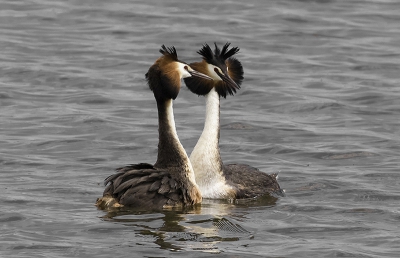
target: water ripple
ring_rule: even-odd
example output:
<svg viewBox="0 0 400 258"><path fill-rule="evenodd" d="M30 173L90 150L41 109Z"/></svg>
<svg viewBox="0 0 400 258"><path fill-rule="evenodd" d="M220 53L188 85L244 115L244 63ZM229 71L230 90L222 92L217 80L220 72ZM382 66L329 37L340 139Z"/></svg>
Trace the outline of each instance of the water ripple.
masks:
<svg viewBox="0 0 400 258"><path fill-rule="evenodd" d="M399 152L400 140L398 115L400 110L399 69L399 2L394 0L344 1L327 0L269 1L204 1L200 2L166 1L49 1L5 0L0 3L1 63L0 118L2 181L1 194L5 212L0 215L2 229L0 257L100 257L136 255L146 257L174 256L195 257L204 256L203 252L226 256L263 257L267 254L275 257L397 257L399 252ZM269 173L279 172L279 181L287 197L233 203L205 199L200 209L154 213L122 212L111 215L97 210L93 204L103 191L102 181L119 166L139 162L154 163L157 153L157 115L154 98L143 75L158 56L160 44L176 46L180 59L189 62L201 60L196 52L204 42L231 43L241 49L237 56L244 66L245 79L236 96L221 100L221 154L226 163L247 163ZM183 86L174 106L178 134L187 151L192 150L203 127L204 98L195 96Z"/></svg>

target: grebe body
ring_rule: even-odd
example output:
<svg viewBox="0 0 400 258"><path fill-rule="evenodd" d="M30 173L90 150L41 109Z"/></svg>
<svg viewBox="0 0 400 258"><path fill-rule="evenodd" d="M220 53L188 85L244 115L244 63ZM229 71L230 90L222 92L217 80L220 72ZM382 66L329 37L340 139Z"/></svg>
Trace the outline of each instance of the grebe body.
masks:
<svg viewBox="0 0 400 258"><path fill-rule="evenodd" d="M173 101L178 95L181 85L181 79L193 76L201 78L205 80L212 80L211 78L194 70L187 64L178 60L177 54L174 47L167 48L163 45L160 51L162 55L149 69L146 77L149 87L153 91L157 104L159 128L159 133L158 154L156 163L152 165L145 163L141 163L118 168L116 173L105 179L105 183L106 187L103 193L103 197L99 198L96 203L99 208L104 209L116 208L125 206L149 209L161 209L170 206L181 206L194 205L200 203L202 199L200 191L196 183L192 165L183 147L180 142L176 131L173 110Z"/></svg>
<svg viewBox="0 0 400 258"><path fill-rule="evenodd" d="M204 129L197 143L190 156L197 183L204 198L219 199L232 199L253 198L268 194L275 194L282 195L284 194L277 181L277 174L270 175L248 165L242 164L234 164L224 165L221 158L219 146L220 130L220 97L226 98L227 95L234 95L237 89L239 89L243 79L243 68L240 62L232 56L238 52L240 48L234 47L228 50L230 43L226 43L221 51L215 43L214 53L206 43L198 52L204 59L200 62L190 64L192 68L205 74L213 78L213 81L209 81L199 78L189 77L184 79L187 86L193 93L205 96L206 100L206 115Z"/></svg>

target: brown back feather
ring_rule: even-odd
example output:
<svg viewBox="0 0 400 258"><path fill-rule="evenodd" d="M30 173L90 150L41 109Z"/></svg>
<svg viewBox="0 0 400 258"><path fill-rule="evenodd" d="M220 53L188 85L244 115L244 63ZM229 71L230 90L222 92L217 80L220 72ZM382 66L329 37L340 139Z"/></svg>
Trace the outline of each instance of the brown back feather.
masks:
<svg viewBox="0 0 400 258"><path fill-rule="evenodd" d="M115 198L118 203L125 206L145 207L148 209L161 209L166 205L192 205L201 202L201 196L196 187L185 178L174 178L174 174L167 170L157 169L148 164L137 164L124 167L118 169L116 174L109 176L106 180L108 185L104 191L103 196L109 196Z"/></svg>

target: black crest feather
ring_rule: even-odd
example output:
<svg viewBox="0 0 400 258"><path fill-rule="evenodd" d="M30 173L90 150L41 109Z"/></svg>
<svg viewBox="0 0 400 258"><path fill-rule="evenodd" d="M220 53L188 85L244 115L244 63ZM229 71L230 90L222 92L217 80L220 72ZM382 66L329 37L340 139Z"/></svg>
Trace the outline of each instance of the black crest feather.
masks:
<svg viewBox="0 0 400 258"><path fill-rule="evenodd" d="M240 48L236 47L229 48L231 44L228 42L220 49L215 42L215 49L213 52L211 48L206 42L202 47L197 53L200 54L207 63L219 67L223 71L228 74L231 79L237 84L235 85L226 80L220 81L207 81L203 79L190 77L184 79L187 86L193 93L200 95L205 95L209 93L213 87L221 97L226 98L227 95L234 95L239 88L244 78L243 75L243 68L241 64L237 59L232 56L239 52ZM194 69L202 67L197 67L202 63L192 63L191 66Z"/></svg>
<svg viewBox="0 0 400 258"><path fill-rule="evenodd" d="M214 54L210 47L207 43L205 43L202 48L198 51L196 52L201 55L206 62L211 64L215 65L214 58Z"/></svg>
<svg viewBox="0 0 400 258"><path fill-rule="evenodd" d="M177 53L175 48L174 46L166 48L165 45L160 46L163 47L158 51L165 56L171 57L173 60L178 61Z"/></svg>
<svg viewBox="0 0 400 258"><path fill-rule="evenodd" d="M221 60L222 61L224 61L231 57L235 54L239 52L240 49L238 47L234 47L229 50L228 49L230 45L230 44L228 41L223 47L221 51L219 49L216 43L214 43L215 45L215 56Z"/></svg>

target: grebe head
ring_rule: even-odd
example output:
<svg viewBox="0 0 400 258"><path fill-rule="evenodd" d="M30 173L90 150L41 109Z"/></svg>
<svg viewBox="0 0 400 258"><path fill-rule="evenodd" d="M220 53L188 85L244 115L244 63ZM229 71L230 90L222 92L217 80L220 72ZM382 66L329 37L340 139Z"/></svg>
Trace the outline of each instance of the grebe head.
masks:
<svg viewBox="0 0 400 258"><path fill-rule="evenodd" d="M198 52L203 58L202 62L196 63L192 63L191 66L195 69L209 76L215 80L213 81L207 81L200 78L186 78L184 79L187 86L193 93L200 95L207 95L213 87L220 96L226 98L226 94L234 95L239 88L243 80L243 68L240 62L232 56L241 50L237 47L234 47L228 50L230 43L226 43L221 50L215 42L215 50L213 52L208 44L204 44L202 48Z"/></svg>
<svg viewBox="0 0 400 258"><path fill-rule="evenodd" d="M149 87L154 93L156 99L158 100L175 99L179 92L181 85L181 79L190 77L194 76L203 80L208 81L212 81L212 78L204 74L198 72L193 69L186 63L182 61L178 60L177 53L175 47L166 47L163 45L159 52L163 55L155 61L155 62L149 69L145 76L148 82Z"/></svg>

